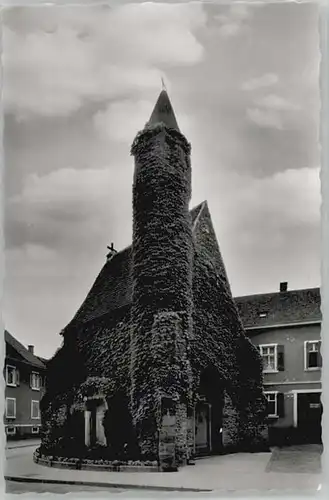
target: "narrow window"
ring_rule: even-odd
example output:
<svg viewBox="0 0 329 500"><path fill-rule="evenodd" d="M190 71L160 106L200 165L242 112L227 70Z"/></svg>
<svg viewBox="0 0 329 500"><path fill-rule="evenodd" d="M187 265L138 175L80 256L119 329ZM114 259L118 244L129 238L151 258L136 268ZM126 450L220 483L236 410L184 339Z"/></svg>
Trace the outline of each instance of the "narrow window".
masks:
<svg viewBox="0 0 329 500"><path fill-rule="evenodd" d="M260 345L260 352L262 357L263 363L263 371L266 372L272 372L277 371L277 346L275 345Z"/></svg>
<svg viewBox="0 0 329 500"><path fill-rule="evenodd" d="M16 386L17 384L16 373L16 369L14 366L8 365L6 367L6 382L7 386Z"/></svg>
<svg viewBox="0 0 329 500"><path fill-rule="evenodd" d="M321 367L320 341L306 341L305 344L305 369L308 370L317 369Z"/></svg>
<svg viewBox="0 0 329 500"><path fill-rule="evenodd" d="M38 419L40 418L39 407L39 401L33 400L31 402L31 418L34 419Z"/></svg>
<svg viewBox="0 0 329 500"><path fill-rule="evenodd" d="M40 390L40 377L39 373L35 372L32 372L31 377L31 388L34 390Z"/></svg>
<svg viewBox="0 0 329 500"><path fill-rule="evenodd" d="M267 398L268 404L268 416L276 417L277 415L277 393L275 392L269 392L264 394Z"/></svg>
<svg viewBox="0 0 329 500"><path fill-rule="evenodd" d="M16 398L6 398L6 417L9 418L16 418Z"/></svg>

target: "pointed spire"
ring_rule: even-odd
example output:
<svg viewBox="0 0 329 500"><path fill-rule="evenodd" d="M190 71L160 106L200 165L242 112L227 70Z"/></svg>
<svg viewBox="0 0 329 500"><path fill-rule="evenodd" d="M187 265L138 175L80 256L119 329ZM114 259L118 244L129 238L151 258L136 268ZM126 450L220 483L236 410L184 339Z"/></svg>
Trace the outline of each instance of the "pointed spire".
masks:
<svg viewBox="0 0 329 500"><path fill-rule="evenodd" d="M175 129L179 132L179 129L174 112L173 108L169 99L169 97L165 88L163 84L163 89L160 94L156 103L148 124L151 125L155 125L159 123L163 123L169 128Z"/></svg>

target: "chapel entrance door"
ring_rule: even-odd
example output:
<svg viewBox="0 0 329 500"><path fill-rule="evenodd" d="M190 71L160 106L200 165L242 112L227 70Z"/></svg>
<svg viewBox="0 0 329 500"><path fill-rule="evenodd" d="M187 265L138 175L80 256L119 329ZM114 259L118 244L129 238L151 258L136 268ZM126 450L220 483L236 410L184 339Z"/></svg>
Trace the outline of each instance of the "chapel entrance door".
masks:
<svg viewBox="0 0 329 500"><path fill-rule="evenodd" d="M210 426L211 414L209 404L205 403L200 403L196 406L195 415L195 449L197 455L203 454L207 454L211 451L210 430Z"/></svg>
<svg viewBox="0 0 329 500"><path fill-rule="evenodd" d="M204 400L199 402L195 409L195 451L196 455L213 454L219 454L222 450L222 424L223 402L223 389L221 379L217 370L212 367L208 367L202 372L200 380L199 393Z"/></svg>

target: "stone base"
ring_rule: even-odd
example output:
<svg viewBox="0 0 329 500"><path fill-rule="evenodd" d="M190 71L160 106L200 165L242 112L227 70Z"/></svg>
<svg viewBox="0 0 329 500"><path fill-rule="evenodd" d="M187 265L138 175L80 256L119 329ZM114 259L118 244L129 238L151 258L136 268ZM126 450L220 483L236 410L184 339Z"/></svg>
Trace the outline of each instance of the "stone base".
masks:
<svg viewBox="0 0 329 500"><path fill-rule="evenodd" d="M89 461L93 463L88 463L88 460L71 459L63 458L59 461L57 456L56 461L46 456L37 456L34 452L33 457L33 461L40 465L62 469L98 471L110 472L108 471L117 472L158 472L163 471L159 465L146 465L146 463L140 462L121 464L116 464L115 461L106 463L104 460L95 461L97 460Z"/></svg>

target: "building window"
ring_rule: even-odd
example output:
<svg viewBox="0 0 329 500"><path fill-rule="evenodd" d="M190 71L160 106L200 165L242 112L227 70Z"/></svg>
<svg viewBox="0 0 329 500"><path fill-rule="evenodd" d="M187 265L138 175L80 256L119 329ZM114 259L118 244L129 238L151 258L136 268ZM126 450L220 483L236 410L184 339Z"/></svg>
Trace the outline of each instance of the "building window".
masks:
<svg viewBox="0 0 329 500"><path fill-rule="evenodd" d="M41 378L38 372L32 372L31 377L31 388L34 390L38 390L39 392L41 385Z"/></svg>
<svg viewBox="0 0 329 500"><path fill-rule="evenodd" d="M32 427L32 434L38 434L39 432L39 427Z"/></svg>
<svg viewBox="0 0 329 500"><path fill-rule="evenodd" d="M7 365L6 368L6 385L16 387L17 383L17 372L16 367L9 365Z"/></svg>
<svg viewBox="0 0 329 500"><path fill-rule="evenodd" d="M33 400L31 402L31 418L34 419L38 419L40 418L39 405L39 401Z"/></svg>
<svg viewBox="0 0 329 500"><path fill-rule="evenodd" d="M266 372L276 372L277 370L277 345L275 344L270 344L266 345L260 345L260 352L263 362L263 371Z"/></svg>
<svg viewBox="0 0 329 500"><path fill-rule="evenodd" d="M6 398L6 417L9 418L16 418L16 398Z"/></svg>
<svg viewBox="0 0 329 500"><path fill-rule="evenodd" d="M271 417L276 417L278 416L277 407L277 392L266 392L265 395L267 399L268 405L268 416Z"/></svg>
<svg viewBox="0 0 329 500"><path fill-rule="evenodd" d="M318 369L322 366L322 362L320 350L320 341L306 341L305 344L304 348L305 358L305 370L314 370Z"/></svg>
<svg viewBox="0 0 329 500"><path fill-rule="evenodd" d="M16 433L16 427L10 426L11 427L7 427L6 430L6 434L9 435L15 435Z"/></svg>

